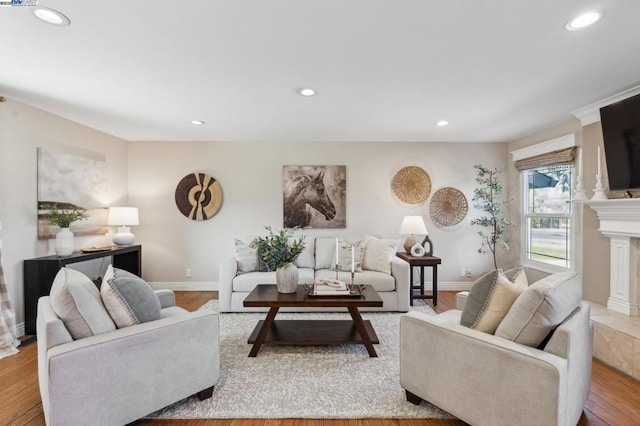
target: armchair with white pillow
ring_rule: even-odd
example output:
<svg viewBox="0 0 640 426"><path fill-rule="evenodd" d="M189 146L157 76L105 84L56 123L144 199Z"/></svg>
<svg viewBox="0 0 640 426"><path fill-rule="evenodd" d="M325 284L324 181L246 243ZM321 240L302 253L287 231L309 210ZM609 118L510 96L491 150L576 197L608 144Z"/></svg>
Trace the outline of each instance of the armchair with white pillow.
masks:
<svg viewBox="0 0 640 426"><path fill-rule="evenodd" d="M47 425L76 425L85 424L118 425L126 424L177 401L197 393L201 400L210 397L219 377L220 365L218 315L211 311L188 312L176 306L173 292L166 290L155 292L145 283L126 276L120 281L116 270L115 279L103 280L102 291L108 286L112 297L107 310L94 283L80 272L63 267L55 278L50 295L39 299L37 318L39 384L45 418ZM146 298L150 309L137 307L136 298ZM109 314L117 313L115 322Z"/></svg>
<svg viewBox="0 0 640 426"><path fill-rule="evenodd" d="M419 404L423 399L473 425L574 425L578 422L590 391L593 333L589 318L589 306L581 300L581 282L575 274L558 272L526 287L507 309L494 334L472 328L482 322L479 317L469 326L460 325L461 319L472 306L463 314L469 294L458 295L458 308L435 316L412 312L402 317L400 332L400 381L409 402ZM485 305L476 313L482 316L489 306Z"/></svg>

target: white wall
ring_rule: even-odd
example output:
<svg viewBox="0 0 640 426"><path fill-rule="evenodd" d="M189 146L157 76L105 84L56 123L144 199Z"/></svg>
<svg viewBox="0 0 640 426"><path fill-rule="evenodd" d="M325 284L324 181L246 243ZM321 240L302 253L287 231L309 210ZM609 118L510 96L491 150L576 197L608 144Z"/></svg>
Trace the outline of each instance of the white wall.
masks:
<svg viewBox="0 0 640 426"><path fill-rule="evenodd" d="M194 288L204 288L218 282L218 264L232 260L234 252L233 238L262 234L266 225L282 228L282 165L347 165L347 228L343 230L329 229L315 229L304 231L311 235L339 235L361 236L368 234L405 239L397 233L403 215L423 215L435 246L434 254L444 259L439 271L439 283L463 282L468 283L473 279L458 277L461 266L470 269L475 277L492 266L490 256L477 254L480 243L476 227L471 228L468 221L477 215L471 204L475 182L474 164L482 164L488 167L505 167L507 159L506 144L380 143L310 143L132 142L129 147L129 202L140 209L140 225L133 230L143 247L143 275L147 281L168 283L175 288L189 281ZM421 166L431 175L433 192L441 187L452 186L462 191L468 199L469 214L463 223L453 230L439 230L430 220L426 206L412 208L401 205L392 195L390 184L393 176L401 167L412 164ZM210 220L199 222L189 220L180 214L174 203L174 191L181 178L195 171L208 173L220 182L224 194L221 210ZM185 278L185 268L192 268L192 279Z"/></svg>
<svg viewBox="0 0 640 426"><path fill-rule="evenodd" d="M107 162L108 188L111 205L131 205L139 207L141 225L132 229L143 246L143 275L145 279L179 289L183 286L210 288L218 282L218 264L233 259L233 237L262 234L264 225L282 226L282 166L286 164L347 165L347 228L343 230L307 230L308 235L362 235L369 234L404 239L397 231L403 215L424 215L435 249L435 254L443 259L439 277L440 284L469 283L482 272L491 268L490 256L477 254L480 240L468 223L476 214L471 204L475 175L473 164L482 164L488 167L505 167L507 159L506 144L380 143L202 143L128 142L10 99L0 105L0 197L3 245L3 259L9 292L20 324L24 319L22 260L53 254L53 241L37 239L37 148L62 149L70 147L104 154ZM450 185L464 192L469 202L469 215L455 230L440 230L431 222L426 206L407 207L395 200L390 189L391 178L401 167L414 164L424 167L431 175L433 190ZM189 221L179 213L174 202L175 187L182 176L195 171L204 171L220 181L224 198L220 212L211 220L200 222ZM76 237L76 248L109 244L109 236ZM458 277L461 266L473 272L472 278ZM186 267L192 268L192 279L185 277Z"/></svg>
<svg viewBox="0 0 640 426"><path fill-rule="evenodd" d="M107 168L109 197L113 205L123 205L127 201L127 142L10 99L5 103L0 103L0 198L3 241L3 260L9 293L15 309L18 323L24 322L23 278L22 260L53 254L53 240L37 240L37 147L43 147L54 150L72 147L105 154ZM111 240L105 236L75 237L76 248L109 244Z"/></svg>

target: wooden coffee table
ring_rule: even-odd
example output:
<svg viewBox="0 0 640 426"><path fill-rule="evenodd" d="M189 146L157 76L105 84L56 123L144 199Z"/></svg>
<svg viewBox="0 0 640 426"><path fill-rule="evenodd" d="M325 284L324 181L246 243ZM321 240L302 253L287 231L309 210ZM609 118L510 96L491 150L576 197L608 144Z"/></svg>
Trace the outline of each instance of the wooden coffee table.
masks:
<svg viewBox="0 0 640 426"><path fill-rule="evenodd" d="M323 345L346 344L364 344L370 357L378 357L372 344L378 344L379 340L370 322L363 320L358 310L361 307L383 307L383 301L371 285L362 286L362 296L357 297L349 296L342 297L336 296L309 297L305 286L299 285L296 293L286 294L278 293L275 285L259 284L243 301L244 307L269 307L270 309L265 320L259 321L247 342L253 345L248 357L255 357L263 344L272 345ZM308 308L324 307L347 308L353 320L275 320L276 315L281 307Z"/></svg>

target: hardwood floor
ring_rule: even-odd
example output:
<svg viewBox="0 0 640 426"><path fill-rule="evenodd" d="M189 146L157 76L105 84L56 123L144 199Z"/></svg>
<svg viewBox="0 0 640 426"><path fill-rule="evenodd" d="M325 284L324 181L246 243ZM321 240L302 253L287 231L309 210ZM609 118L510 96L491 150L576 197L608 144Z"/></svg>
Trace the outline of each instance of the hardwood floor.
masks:
<svg viewBox="0 0 640 426"><path fill-rule="evenodd" d="M37 342L20 348L21 352L17 355L0 360L0 425L44 425L44 420L38 387L37 368ZM636 425L640 423L640 383L594 360L591 393L578 425ZM143 425L234 426L423 426L446 425L464 425L464 422L457 420L416 419L412 420L388 419L348 419L342 420L328 419L229 419L227 420L139 420L132 424L138 426ZM217 297L217 292L176 292L177 304L188 310L194 310L209 300ZM443 312L455 307L455 292L439 292L437 312Z"/></svg>

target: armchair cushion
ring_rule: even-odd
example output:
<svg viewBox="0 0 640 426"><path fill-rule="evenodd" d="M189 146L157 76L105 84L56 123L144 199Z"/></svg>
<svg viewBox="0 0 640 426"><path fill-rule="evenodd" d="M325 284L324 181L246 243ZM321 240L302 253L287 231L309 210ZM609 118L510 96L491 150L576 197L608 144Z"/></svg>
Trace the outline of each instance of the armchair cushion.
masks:
<svg viewBox="0 0 640 426"><path fill-rule="evenodd" d="M503 273L501 269L497 269L486 274L477 279L470 291L462 313L460 324L486 333L493 334L498 326L509 310L513 303L524 288L518 286L512 283Z"/></svg>
<svg viewBox="0 0 640 426"><path fill-rule="evenodd" d="M105 306L117 328L121 328L156 320L160 318L161 306L160 300L148 283L138 277L123 276L109 279L108 281L102 283L100 294Z"/></svg>
<svg viewBox="0 0 640 426"><path fill-rule="evenodd" d="M74 339L79 339L115 330L115 326L100 299L100 293L91 279L81 272L66 267L59 270L55 278L50 291L51 305L55 313L62 321Z"/></svg>
<svg viewBox="0 0 640 426"><path fill-rule="evenodd" d="M536 282L527 288L514 303L510 310L496 330L496 336L500 337L533 347L537 347L554 328L561 323L580 305L582 297L581 283L575 273L567 272L553 274Z"/></svg>

